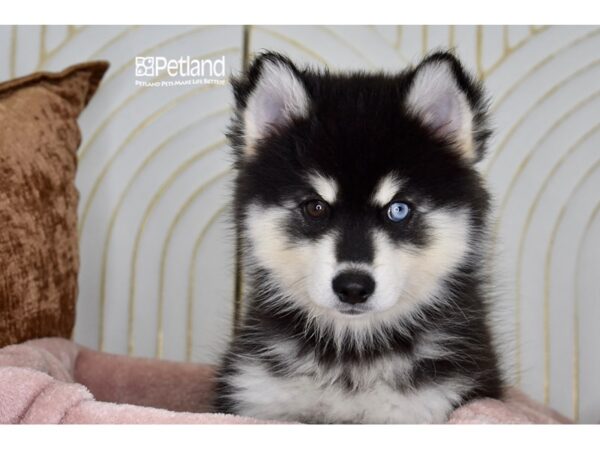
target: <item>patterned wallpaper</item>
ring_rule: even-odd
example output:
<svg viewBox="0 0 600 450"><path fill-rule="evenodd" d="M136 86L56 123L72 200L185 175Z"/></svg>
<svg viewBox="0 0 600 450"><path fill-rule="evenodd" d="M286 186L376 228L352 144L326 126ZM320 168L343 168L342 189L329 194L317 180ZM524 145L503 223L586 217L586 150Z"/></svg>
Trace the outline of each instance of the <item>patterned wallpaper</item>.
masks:
<svg viewBox="0 0 600 450"><path fill-rule="evenodd" d="M435 48L454 47L468 66L484 79L491 94L496 133L490 154L480 165L493 191L498 211L493 243L497 256L499 326L508 340L508 360L515 371L515 382L530 395L583 422L600 422L600 354L596 348L600 341L600 65L600 27L455 26L212 26L17 26L0 26L0 81L39 70L58 70L74 62L107 58L112 64L99 92L81 118L84 139L79 155L81 272L76 341L106 351L179 360L213 362L229 336L236 307L236 269L227 201L231 178L230 161L223 135L232 102L228 85L187 85L155 88L135 85L135 56L214 58L224 55L228 73L240 71L252 53L263 49L281 50L299 61L341 69L352 68L398 70Z"/></svg>

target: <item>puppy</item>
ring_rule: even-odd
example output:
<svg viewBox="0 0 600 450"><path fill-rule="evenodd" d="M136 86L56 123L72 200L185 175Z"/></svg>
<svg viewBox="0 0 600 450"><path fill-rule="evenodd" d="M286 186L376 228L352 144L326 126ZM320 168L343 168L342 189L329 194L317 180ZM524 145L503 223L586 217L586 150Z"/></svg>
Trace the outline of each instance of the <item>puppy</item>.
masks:
<svg viewBox="0 0 600 450"><path fill-rule="evenodd" d="M502 396L503 382L488 322L489 294L486 243L490 204L488 192L474 164L482 158L490 132L486 114L487 104L482 88L451 53L432 53L416 66L395 74L357 72L339 73L298 67L282 55L267 52L257 57L247 72L233 82L236 104L229 135L235 158L234 217L242 244L241 253L245 282L245 317L218 370L215 410L260 418L317 423L443 423L453 409L473 398Z"/></svg>

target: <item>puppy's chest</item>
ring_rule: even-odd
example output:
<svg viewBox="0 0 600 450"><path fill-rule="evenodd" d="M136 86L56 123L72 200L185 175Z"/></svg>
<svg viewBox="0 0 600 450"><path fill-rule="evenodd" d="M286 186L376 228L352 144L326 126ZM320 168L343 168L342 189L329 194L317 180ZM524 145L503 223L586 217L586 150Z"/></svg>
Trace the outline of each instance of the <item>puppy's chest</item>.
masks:
<svg viewBox="0 0 600 450"><path fill-rule="evenodd" d="M460 396L459 388L448 382L417 387L411 387L412 364L410 360L400 357L387 358L367 365L345 364L323 366L317 364L313 358L305 357L293 361L287 360L286 369L275 374L264 362L252 361L240 363L233 384L237 386L236 400L241 414L264 418L319 423L442 423Z"/></svg>

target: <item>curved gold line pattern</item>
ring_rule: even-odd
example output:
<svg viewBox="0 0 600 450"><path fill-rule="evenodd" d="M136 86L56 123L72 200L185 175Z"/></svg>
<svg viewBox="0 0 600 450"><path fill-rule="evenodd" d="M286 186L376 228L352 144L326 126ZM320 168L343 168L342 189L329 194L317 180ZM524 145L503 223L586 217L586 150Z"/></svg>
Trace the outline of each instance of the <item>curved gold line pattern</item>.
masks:
<svg viewBox="0 0 600 450"><path fill-rule="evenodd" d="M532 32L526 37L518 43L511 47L509 46L507 50L503 54L496 62L481 74L482 79L486 79L490 77L509 57L528 43L536 36L542 33L551 28L550 26L543 26L539 30Z"/></svg>
<svg viewBox="0 0 600 450"><path fill-rule="evenodd" d="M310 49L294 39L269 28L261 26L254 26L252 30L257 30L277 39L287 43L297 48L322 64L327 65L327 60L319 54Z"/></svg>
<svg viewBox="0 0 600 450"><path fill-rule="evenodd" d="M234 305L232 327L232 333L234 337L236 333L241 320L243 301L243 277L242 254L242 247L243 243L241 234L236 232L235 251L235 272L234 295Z"/></svg>
<svg viewBox="0 0 600 450"><path fill-rule="evenodd" d="M525 250L524 247L525 236L529 233L529 228L535 212L543 194L554 175L572 153L597 130L598 125L586 133L570 147L567 150L555 164L538 189L535 197L529 208L522 233L519 234L518 252L515 285L516 299L516 329L518 334L517 347L517 383L520 384L521 378L521 324L520 305L522 278L523 259ZM549 380L544 384L549 386ZM549 353L545 353L546 358Z"/></svg>
<svg viewBox="0 0 600 450"><path fill-rule="evenodd" d="M234 289L233 293L234 315L233 320L234 328L238 321L237 312L238 310L237 305L241 304L241 288L240 284L241 280L241 263L239 258L240 252L240 241L239 236L236 236L234 251ZM250 64L250 53L252 34L252 25L246 25L243 29L243 44L242 67L243 71L247 71Z"/></svg>
<svg viewBox="0 0 600 450"><path fill-rule="evenodd" d="M549 301L550 291L550 273L553 256L553 249L558 231L558 229L563 220L568 206L571 200L579 189L584 183L594 172L600 168L600 158L592 166L587 169L576 185L571 191L567 199L563 204L561 208L557 219L552 230L550 241L546 249L545 265L544 270L544 319L548 324L549 320L550 299ZM550 340L549 331L545 332L546 359L545 368L548 378L550 377ZM548 405L550 398L549 383L545 383L544 400L545 404ZM600 126L595 128L600 130ZM546 330L550 330L547 326Z"/></svg>
<svg viewBox="0 0 600 450"><path fill-rule="evenodd" d="M455 25L451 25L449 26L448 37L448 46L453 49L456 47L456 27Z"/></svg>
<svg viewBox="0 0 600 450"><path fill-rule="evenodd" d="M538 189L535 197L529 208L523 229L519 236L515 288L517 305L516 307L515 328L518 336L517 347L517 384L520 384L521 374L521 338L520 331L521 327L520 304L520 296L522 280L522 265L524 254L524 240L528 233L535 211L536 211L542 196L551 180L570 155L571 156L600 126L600 124L583 134L573 145L572 144L555 164ZM549 377L545 371L544 394L545 400L549 391ZM549 356L549 345L545 352L545 361Z"/></svg>
<svg viewBox="0 0 600 450"><path fill-rule="evenodd" d="M83 229L86 223L91 206L102 183L112 167L114 163L121 154L128 146L144 129L157 120L165 113L176 107L183 101L203 92L215 89L215 85L202 85L200 87L187 91L161 107L148 116L126 136L125 140L121 143L114 153L112 154L99 173L89 193L86 197L85 203L79 223L79 234L82 235Z"/></svg>
<svg viewBox="0 0 600 450"><path fill-rule="evenodd" d="M126 28L109 40L98 49L89 56L90 60L96 58L103 52L109 48L119 40L133 31L138 29L141 27L138 25L133 25Z"/></svg>
<svg viewBox="0 0 600 450"><path fill-rule="evenodd" d="M120 194L117 204L111 214L107 230L103 252L101 275L100 306L101 314L101 327L104 328L104 308L106 303L104 281L105 283L105 275L107 268L110 243L112 239L112 235L118 214L123 204L127 194L134 183L142 172L167 146L170 142L188 130L196 126L203 121L228 111L227 109L208 114L193 122L177 132L172 134L164 140L156 147L152 151L144 160L135 172L130 178L127 185ZM201 152L201 156L207 153ZM103 342L102 338L99 342Z"/></svg>
<svg viewBox="0 0 600 450"><path fill-rule="evenodd" d="M592 226L600 214L600 202L598 202L595 207L587 222L578 245L576 256L574 291L574 315L573 322L574 330L573 353L573 384L572 388L573 394L573 413L574 421L578 422L580 414L580 327L579 316L580 318L579 299L581 294L579 289L578 276L581 273L578 268L582 266L583 243L586 242Z"/></svg>
<svg viewBox="0 0 600 450"><path fill-rule="evenodd" d="M496 242L499 237L498 232L506 207L517 181L529 164L532 159L541 147L542 144L547 140L549 136L547 132L539 138L536 141L527 152L517 168L516 172L512 173L510 181L507 188L502 194L502 200L497 210L499 219L495 222L492 237L494 241L494 248L497 244ZM567 111L557 118L552 124L547 127L548 130L552 130L560 126L566 120L572 116L588 104L600 97L600 89L577 103Z"/></svg>
<svg viewBox="0 0 600 450"><path fill-rule="evenodd" d="M95 181L90 192L86 197L86 201L78 227L80 236L86 222L91 204L104 178L119 155L134 138L142 132L144 128L157 119L164 113L174 108L182 101L202 92L209 91L220 87L216 85L203 85L199 87L185 92L170 102L162 106L147 117L131 131L105 164ZM109 115L105 121L106 125L117 111L121 109L131 100L149 88L140 88L136 93L128 98L117 108ZM227 53L234 48L230 48L201 55L197 58L205 58L214 54ZM80 162L91 145L91 141L88 141L88 145L79 156ZM105 123L97 129L91 139L95 139ZM164 78L163 76L156 79Z"/></svg>
<svg viewBox="0 0 600 450"><path fill-rule="evenodd" d="M401 26L397 26L396 30L400 29L400 32L397 31L396 42L390 42L380 33L376 27L372 26L370 28L373 34L377 35L377 38L389 45L390 45L394 52L398 57L404 64L409 64L410 62L406 57L399 49L401 37L402 33L401 32Z"/></svg>
<svg viewBox="0 0 600 450"><path fill-rule="evenodd" d="M479 25L476 28L476 56L475 54L476 62L476 69L478 77L482 79L485 78L484 72L485 73L482 62L483 56L483 26Z"/></svg>
<svg viewBox="0 0 600 450"><path fill-rule="evenodd" d="M241 66L243 72L247 71L249 67L250 57L251 39L252 29L252 25L244 25L243 28L242 45L242 49Z"/></svg>
<svg viewBox="0 0 600 450"><path fill-rule="evenodd" d="M212 177L193 192L179 210L175 216L167 232L167 236L163 244L160 259L159 290L157 336L156 349L156 358L162 359L164 338L163 329L164 290L166 263L166 258L169 246L173 236L174 231L176 227L185 213L197 198L209 188L227 175L232 172L232 169L227 169Z"/></svg>
<svg viewBox="0 0 600 450"><path fill-rule="evenodd" d="M186 354L186 361L191 361L193 344L193 334L194 296L194 292L197 284L196 269L196 264L200 248L208 232L216 222L216 220L227 210L228 206L227 204L218 209L209 219L197 237L194 242L191 259L189 264L188 289L187 319Z"/></svg>
<svg viewBox="0 0 600 450"><path fill-rule="evenodd" d="M483 26L477 26L477 53L476 58L480 77L486 78L493 74L496 69L501 66L506 59L526 44L534 37L541 34L551 27L544 26L531 32L528 36L513 46L508 46L505 50L500 58L491 66L487 69L484 69L482 63L482 54L484 46L484 42ZM323 64L327 65L327 61L323 57L296 40L273 30L262 27L258 27L262 31L288 43L309 55ZM362 59L368 63L372 68L376 65L365 55L341 37L335 33L333 28L324 26L320 27ZM422 40L422 53L426 54L428 50L428 25L421 26ZM396 44L394 45L400 58L405 62L409 62L409 60L402 52L398 51L402 40L402 26L398 26L398 36ZM455 39L455 26L449 26L449 47L453 47Z"/></svg>
<svg viewBox="0 0 600 450"><path fill-rule="evenodd" d="M568 45L549 55L537 64L534 68L530 70L508 89L506 93L494 103L491 108L492 112L496 111L503 102L507 98L533 73L549 62L559 54L566 50L568 50L589 38L593 37L600 32L600 29L599 29L580 37ZM501 153L501 149L497 149L491 156L483 172L487 176ZM519 127L524 119L528 114L536 105L534 104L511 128L506 136L505 135L506 141ZM545 95L538 100L540 103L550 92L549 90ZM571 75L576 76L577 72ZM504 139L501 145L504 146ZM585 67L579 70L583 71Z"/></svg>
<svg viewBox="0 0 600 450"><path fill-rule="evenodd" d="M11 79L16 77L16 69L17 47L17 25L11 26L11 34L10 57L10 77Z"/></svg>
<svg viewBox="0 0 600 450"><path fill-rule="evenodd" d="M38 53L39 51L38 58L38 66L43 59L45 54L46 48L46 35L47 29L46 25L41 25L40 28L40 43Z"/></svg>
<svg viewBox="0 0 600 450"><path fill-rule="evenodd" d="M80 239L83 234L83 230L93 201L102 181L119 155L134 138L148 125L158 118L163 113L177 106L179 102L201 92L213 89L215 85L207 85L186 92L165 105L148 117L134 129L129 134L113 155L112 154L100 173L86 199L86 202L78 226ZM104 263L101 272L99 315L99 349L104 349L105 296L106 294L105 286L106 274L106 268ZM117 108L111 113L107 117L91 137L84 149L84 153L90 148L93 141L98 136L100 131L107 126L117 112L124 108L128 102L132 100L143 92L146 88L140 88L136 93L130 96ZM145 51L151 51L199 31L203 31L206 29L202 28L187 31L160 43ZM230 48L204 54L198 57L206 57L213 54L218 54L239 51L237 47ZM132 340L130 337L128 346L131 350ZM107 252L105 247L103 254L106 258ZM129 308L133 308L132 301ZM84 156L80 153L80 159Z"/></svg>
<svg viewBox="0 0 600 450"><path fill-rule="evenodd" d="M327 26L319 26L318 28L322 31L327 34L343 46L347 48L358 57L365 62L371 67L375 67L375 63L358 49L344 38L335 32L335 28Z"/></svg>
<svg viewBox="0 0 600 450"><path fill-rule="evenodd" d="M208 85L189 91L178 97L173 101L165 105L148 117L131 132L117 150L111 157L100 173L94 184L90 193L87 197L82 216L79 222L79 235L83 236L83 230L94 198L104 178L119 155L126 147L144 128L155 120L163 113L176 106L178 102L203 91L212 89L216 86ZM106 127L115 114L122 109L137 96L144 92L146 88L141 88L131 95L112 112L96 130L80 153L79 158L83 158L102 129ZM106 268L104 263L101 272L100 298L99 315L99 348L102 349L104 345L105 299L106 291L105 283L106 277ZM145 53L150 52L183 38L205 30L207 28L196 28L169 38L145 50ZM204 54L200 57L205 57L215 54L227 53L239 51L237 47L230 48ZM130 60L128 64L123 65L117 74L134 62ZM128 340L128 346L131 353L132 345L132 335ZM102 256L107 257L108 252L105 247ZM130 301L130 312L132 311L133 305ZM133 321L130 313L130 323Z"/></svg>
<svg viewBox="0 0 600 450"><path fill-rule="evenodd" d="M36 67L36 71L41 70L44 65L51 59L56 55L69 43L77 36L83 31L89 27L87 26L81 26L77 28L70 28L67 37L54 49L47 53L45 51L43 57L40 58Z"/></svg>
<svg viewBox="0 0 600 450"><path fill-rule="evenodd" d="M509 30L507 25L503 25L502 28L502 38L503 56L508 54L508 53L511 49L511 47L509 41Z"/></svg>
<svg viewBox="0 0 600 450"><path fill-rule="evenodd" d="M378 27L374 25L369 25L365 27L380 40L390 47L392 49L394 49L396 54L405 62L407 61L402 54L398 50L399 45L398 44L398 31L401 30L401 26L394 27L396 37L390 40L386 36L382 34Z"/></svg>
<svg viewBox="0 0 600 450"><path fill-rule="evenodd" d="M366 25L366 28L370 30L373 34L377 35L379 39L380 39L384 42L389 45L394 45L394 42L393 42L389 40L381 33L376 25Z"/></svg>
<svg viewBox="0 0 600 450"><path fill-rule="evenodd" d="M366 25L365 27L371 31L372 33L377 35L379 39L383 41L388 44L392 44L393 46L393 42L388 40L379 30L377 25Z"/></svg>
<svg viewBox="0 0 600 450"><path fill-rule="evenodd" d="M143 218L137 232L132 253L130 276L130 289L128 307L128 315L129 319L128 330L128 354L132 355L134 350L133 337L133 320L135 309L135 303L136 289L135 278L137 271L137 262L141 240L144 231L147 223L154 209L167 191L180 175L186 171L191 165L205 156L225 145L226 139L222 139L204 148L193 156L182 163L169 177L164 183L160 185L156 193L151 199L144 212Z"/></svg>
<svg viewBox="0 0 600 450"><path fill-rule="evenodd" d="M488 177L494 165L497 161L500 155L505 148L508 142L521 126L526 118L548 98L562 88L566 84L600 63L600 59L596 59L566 77L561 79L558 83L554 85L528 107L526 111L521 115L517 119L508 131L500 143L496 147L485 167L483 170L483 174Z"/></svg>
<svg viewBox="0 0 600 450"><path fill-rule="evenodd" d="M516 89L534 73L538 71L553 60L559 55L586 41L595 37L600 33L600 28L597 29L575 39L544 58L522 75L516 82L512 84L507 91L495 100L490 109L492 113L495 113L503 102L513 94Z"/></svg>
<svg viewBox="0 0 600 450"><path fill-rule="evenodd" d="M497 247L499 240L499 230L507 205L517 181L536 153L540 150L543 143L548 138L548 134L544 134L532 146L519 166L516 173L513 174L507 190L503 194L501 203L498 209L497 219L494 224L492 235L492 244L493 248ZM517 383L520 384L521 370L521 344L522 346L520 331L521 320L520 313L520 291L521 285L520 274L520 269L517 269L515 308L515 325L516 333L515 337L516 353L516 371ZM581 101L560 117L547 128L551 130L557 127L587 104L596 99L600 95L600 91Z"/></svg>
<svg viewBox="0 0 600 450"><path fill-rule="evenodd" d="M396 26L396 40L394 44L394 48L398 51L401 48L403 39L403 29L401 25Z"/></svg>
<svg viewBox="0 0 600 450"><path fill-rule="evenodd" d="M119 199L111 215L111 223L113 218L117 215L128 192L138 177L142 172L166 147L169 143L189 130L199 126L200 123L223 114L229 112L229 108L223 109L207 114L192 122L183 128L170 135L151 151L149 155L143 160L141 165L140 165L129 179L127 184L120 194ZM108 233L109 237L108 240L110 240L110 230ZM110 225L109 230L112 228Z"/></svg>

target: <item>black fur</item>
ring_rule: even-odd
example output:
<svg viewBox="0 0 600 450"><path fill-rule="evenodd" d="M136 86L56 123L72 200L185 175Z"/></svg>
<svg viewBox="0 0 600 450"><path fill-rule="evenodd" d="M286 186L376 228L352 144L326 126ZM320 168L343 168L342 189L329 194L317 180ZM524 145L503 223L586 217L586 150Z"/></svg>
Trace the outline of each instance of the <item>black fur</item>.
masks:
<svg viewBox="0 0 600 450"><path fill-rule="evenodd" d="M218 369L215 411L238 413L231 396L235 389L227 380L235 369L234 363L239 356L261 360L273 376L289 376L286 361L264 354L266 339L294 339L299 345L298 357L311 353L323 367L334 365L368 366L378 359L394 353L408 355L432 326L454 337L446 346L447 354L441 358L418 360L408 379L398 380L395 388L402 391L460 374L468 375L474 386L459 403L478 397L501 397L503 385L487 321L488 283L482 247L490 208L489 195L472 162L460 157L453 142L435 135L403 106L416 72L425 65L440 61L449 63L457 84L467 98L474 116L473 135L477 161L483 157L489 135L486 112L487 103L481 87L450 53L434 53L416 67L397 74L355 72L338 74L297 68L287 57L271 52L258 56L247 72L233 82L237 110L228 134L234 151L237 174L234 199L238 232L242 232L247 204L282 205L288 199L309 199L313 194L303 175L314 169L330 175L340 183L340 197L335 212L321 223L307 224L299 209L288 221L286 233L298 241L317 239L328 230L337 229L342 237L337 247L338 260L373 262L373 244L362 230L381 229L395 242L408 242L417 247L426 247L434 236L418 214L411 215L402 228L391 225L369 201L369 196L380 177L394 168L403 179L410 180L404 191L408 198L427 201L435 208L468 209L473 234L468 261L457 268L444 281L445 297L388 327L371 342L359 345L349 337L345 345L335 345L332 337L325 335L300 307L289 305L284 308L275 307L269 298L285 295L268 284L272 275L264 268L247 269L246 313L242 325ZM256 154L251 158L245 157L243 112L267 62L285 64L300 79L310 98L310 112L307 118L295 119L287 126L276 129L257 145ZM348 373L337 381L350 394L360 388Z"/></svg>

